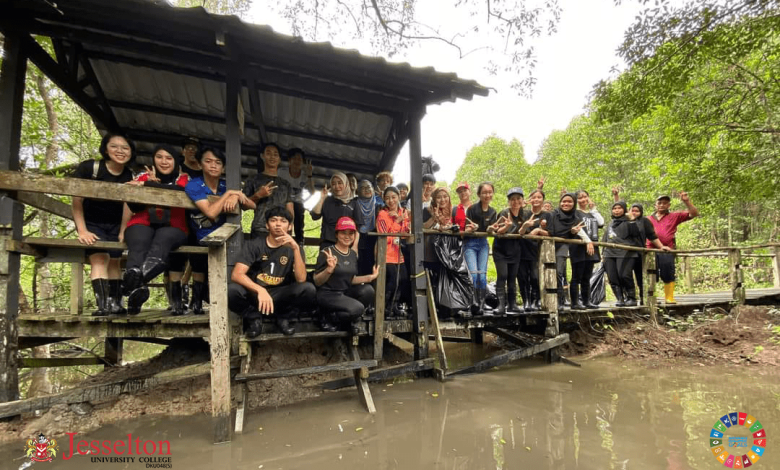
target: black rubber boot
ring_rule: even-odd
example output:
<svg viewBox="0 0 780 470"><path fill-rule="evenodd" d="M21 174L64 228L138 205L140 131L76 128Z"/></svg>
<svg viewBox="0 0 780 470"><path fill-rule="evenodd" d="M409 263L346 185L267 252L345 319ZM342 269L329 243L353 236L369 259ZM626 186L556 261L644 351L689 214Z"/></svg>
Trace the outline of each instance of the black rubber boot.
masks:
<svg viewBox="0 0 780 470"><path fill-rule="evenodd" d="M531 302L530 285L522 285L520 291L523 303L523 307L520 311L527 312L531 311Z"/></svg>
<svg viewBox="0 0 780 470"><path fill-rule="evenodd" d="M189 284L183 282L182 287L182 304L186 307L189 303L190 299L190 288Z"/></svg>
<svg viewBox="0 0 780 470"><path fill-rule="evenodd" d="M565 289L566 290L563 286L559 285L557 288L557 292L558 308L559 311L567 310L569 306L567 302L566 301L566 297L564 293Z"/></svg>
<svg viewBox="0 0 780 470"><path fill-rule="evenodd" d="M149 296L149 291L147 286L143 285L135 289L128 295L128 304L127 308L128 314L133 315L139 314L144 303L148 300Z"/></svg>
<svg viewBox="0 0 780 470"><path fill-rule="evenodd" d="M493 310L486 305L487 288L478 288L479 306L479 311L482 316L493 316Z"/></svg>
<svg viewBox="0 0 780 470"><path fill-rule="evenodd" d="M579 292L579 285L571 281L569 288L570 293L570 297L572 300L571 310L585 310L586 308L582 303L580 299Z"/></svg>
<svg viewBox="0 0 780 470"><path fill-rule="evenodd" d="M611 287L616 298L616 302L615 306L617 307L621 307L625 306L623 294L622 289L617 285L612 285Z"/></svg>
<svg viewBox="0 0 780 470"><path fill-rule="evenodd" d="M173 302L171 295L171 293L170 278L166 275L163 279L163 283L167 301L168 301L168 305L166 309L168 311L172 311L174 307Z"/></svg>
<svg viewBox="0 0 780 470"><path fill-rule="evenodd" d="M134 267L126 270L123 276L122 285L122 291L125 296L127 296L136 289L140 287L143 283L143 276L140 267Z"/></svg>
<svg viewBox="0 0 780 470"><path fill-rule="evenodd" d="M106 316L111 314L110 307L110 285L108 279L95 279L91 281L96 301L97 309L91 314L94 316Z"/></svg>
<svg viewBox="0 0 780 470"><path fill-rule="evenodd" d="M143 264L141 268L143 284L149 282L165 271L166 263L162 259L154 257L150 257L145 259Z"/></svg>
<svg viewBox="0 0 780 470"><path fill-rule="evenodd" d="M330 332L336 332L338 329L337 325L337 320L334 314L329 313L327 314L322 314L320 322L320 326L323 331Z"/></svg>
<svg viewBox="0 0 780 470"><path fill-rule="evenodd" d="M624 289L624 307L630 307L637 306L636 293L635 288L630 288Z"/></svg>
<svg viewBox="0 0 780 470"><path fill-rule="evenodd" d="M494 312L495 315L500 316L506 315L507 312L506 307L507 302L505 290L503 288L496 286L496 293L498 298L499 304L497 308Z"/></svg>
<svg viewBox="0 0 780 470"><path fill-rule="evenodd" d="M538 287L532 284L528 286L529 307L525 312L536 312L540 310L540 293Z"/></svg>
<svg viewBox="0 0 780 470"><path fill-rule="evenodd" d="M263 328L262 318L255 317L246 320L245 336L251 339L256 337L262 334Z"/></svg>
<svg viewBox="0 0 780 470"><path fill-rule="evenodd" d="M472 316L477 316L481 314L480 309L480 292L478 288L474 288L473 293L473 301L470 307L470 312Z"/></svg>
<svg viewBox="0 0 780 470"><path fill-rule="evenodd" d="M293 335L295 332L295 327L290 326L288 318L281 318L276 320L277 326L281 333L287 336Z"/></svg>
<svg viewBox="0 0 780 470"><path fill-rule="evenodd" d="M202 307L202 303L204 292L206 286L204 282L194 281L192 286L191 299L189 306L189 310L196 315L201 315L205 313Z"/></svg>
<svg viewBox="0 0 780 470"><path fill-rule="evenodd" d="M515 315L523 313L523 308L519 307L517 303L517 291L513 289L507 289L507 313L511 315Z"/></svg>
<svg viewBox="0 0 780 470"><path fill-rule="evenodd" d="M362 318L361 317L357 317L352 320L350 327L351 332L353 336L357 336L361 333L361 329L360 327L362 322Z"/></svg>
<svg viewBox="0 0 780 470"><path fill-rule="evenodd" d="M564 285L562 286L563 290L563 306L568 308L571 304L571 300L569 297L569 285Z"/></svg>
<svg viewBox="0 0 780 470"><path fill-rule="evenodd" d="M122 299L122 291L121 280L117 279L109 279L110 289L110 311L112 315L123 315L127 314L127 309L124 307Z"/></svg>
<svg viewBox="0 0 780 470"><path fill-rule="evenodd" d="M182 299L182 286L180 281L169 281L170 298L171 306L171 314L174 316L179 316L187 314Z"/></svg>

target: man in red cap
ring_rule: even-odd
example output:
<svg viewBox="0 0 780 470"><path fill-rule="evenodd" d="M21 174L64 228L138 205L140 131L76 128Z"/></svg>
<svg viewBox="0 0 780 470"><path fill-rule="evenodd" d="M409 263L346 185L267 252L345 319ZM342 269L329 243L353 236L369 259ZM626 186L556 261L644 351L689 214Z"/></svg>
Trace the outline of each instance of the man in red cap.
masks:
<svg viewBox="0 0 780 470"><path fill-rule="evenodd" d="M648 217L654 227L657 237L664 246L676 249L675 239L677 228L681 223L688 221L699 215L699 211L691 202L687 192L680 192L680 199L686 207L687 211L670 212L671 198L667 195L661 195L656 199L655 212ZM666 303L676 303L674 298L675 280L675 255L671 253L656 253L656 262L660 277L664 284L664 290ZM654 248L648 240L647 247Z"/></svg>
<svg viewBox="0 0 780 470"><path fill-rule="evenodd" d="M462 182L458 184L456 191L458 195L460 203L454 208L452 213L453 223L457 224L461 231L465 231L466 219L466 210L471 206L470 195L470 185L466 182Z"/></svg>

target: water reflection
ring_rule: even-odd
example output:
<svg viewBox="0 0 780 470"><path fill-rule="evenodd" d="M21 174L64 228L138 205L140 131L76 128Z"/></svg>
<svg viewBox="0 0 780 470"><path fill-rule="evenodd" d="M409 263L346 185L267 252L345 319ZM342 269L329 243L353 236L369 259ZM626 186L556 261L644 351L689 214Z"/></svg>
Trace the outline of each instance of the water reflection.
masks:
<svg viewBox="0 0 780 470"><path fill-rule="evenodd" d="M760 419L770 436L780 420L777 397L770 389L780 389L777 372L738 369L731 374L711 374L713 368L653 368L601 359L585 362L582 369L527 360L520 366L450 380L443 385L431 380L371 386L378 412L374 417L363 412L353 391L325 395L319 399L288 407L251 412L246 421L246 433L227 445L212 446L209 417L180 419L156 418L107 427L91 434L86 439L118 439L130 432L145 439L169 439L173 448L173 468L202 469L226 468L247 469L467 469L704 469L721 467L709 451L708 436L714 422L728 411L748 411ZM770 449L755 468L780 468L776 449ZM87 456L56 464L59 469L84 469ZM5 462L20 455L21 443L13 448L5 447L0 454ZM137 464L91 465L95 468L145 468Z"/></svg>

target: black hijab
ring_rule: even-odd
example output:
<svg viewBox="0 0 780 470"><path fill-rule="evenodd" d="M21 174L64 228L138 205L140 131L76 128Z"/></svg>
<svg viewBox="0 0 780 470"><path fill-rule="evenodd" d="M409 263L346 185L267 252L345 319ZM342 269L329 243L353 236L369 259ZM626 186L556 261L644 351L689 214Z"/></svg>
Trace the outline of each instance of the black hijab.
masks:
<svg viewBox="0 0 780 470"><path fill-rule="evenodd" d="M175 184L179 176L179 160L176 156L179 154L171 146L162 144L156 146L153 151L152 156L156 177L160 180L160 184L169 185ZM174 159L174 168L172 172L166 175L161 173L154 163L154 156L160 149L170 154Z"/></svg>
<svg viewBox="0 0 780 470"><path fill-rule="evenodd" d="M617 227L624 222L628 221L627 214L627 205L625 201L619 201L614 203L611 207L612 210L615 206L619 206L623 208L624 212L622 216L616 218L613 216L611 224L613 227Z"/></svg>
<svg viewBox="0 0 780 470"><path fill-rule="evenodd" d="M571 238L571 229L582 221L581 216L577 213L576 202L576 196L572 193L567 193L562 195L559 201L559 207L552 212L552 226L551 235L555 237L560 237ZM560 208L560 201L569 196L573 200L573 205L571 211L565 211Z"/></svg>
<svg viewBox="0 0 780 470"><path fill-rule="evenodd" d="M640 215L640 219L643 215L643 205L639 203L636 203L632 205L631 208L632 210L635 206L636 207L639 209Z"/></svg>

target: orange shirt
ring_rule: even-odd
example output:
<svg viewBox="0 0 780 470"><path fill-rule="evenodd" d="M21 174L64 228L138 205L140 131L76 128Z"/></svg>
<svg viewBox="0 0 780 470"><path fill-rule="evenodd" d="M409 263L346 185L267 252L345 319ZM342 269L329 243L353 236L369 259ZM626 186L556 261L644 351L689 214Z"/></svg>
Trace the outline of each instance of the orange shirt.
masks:
<svg viewBox="0 0 780 470"><path fill-rule="evenodd" d="M397 222L393 216L391 216L389 211L385 209L380 210L377 216L377 232L382 233L410 233L410 222L407 211L402 208L398 208L398 215L404 218L402 222ZM387 246L386 263L397 264L403 263L404 259L400 249L400 237L387 237Z"/></svg>

